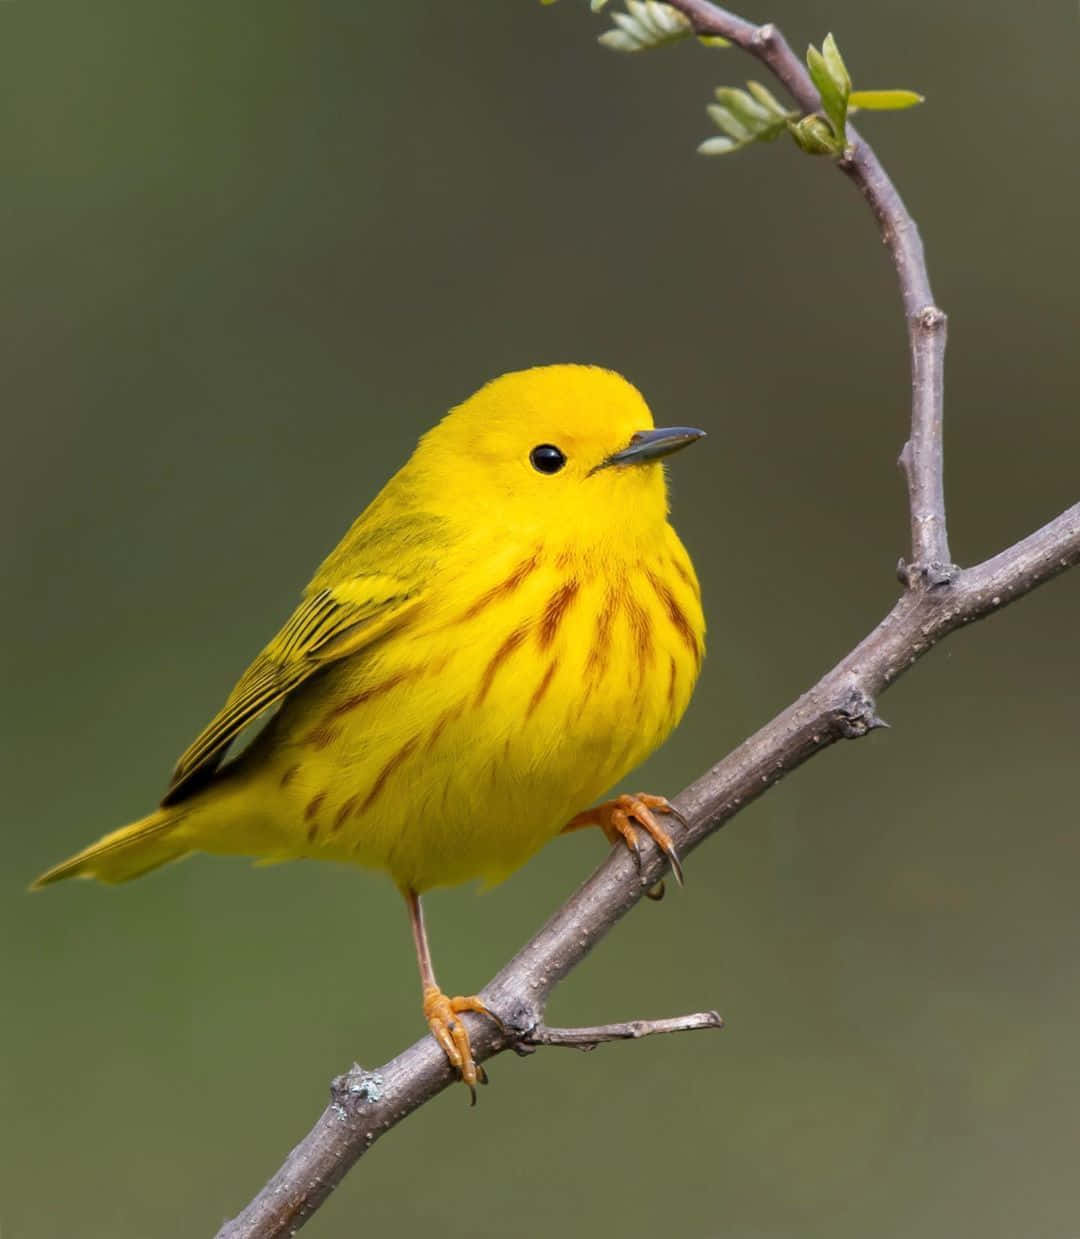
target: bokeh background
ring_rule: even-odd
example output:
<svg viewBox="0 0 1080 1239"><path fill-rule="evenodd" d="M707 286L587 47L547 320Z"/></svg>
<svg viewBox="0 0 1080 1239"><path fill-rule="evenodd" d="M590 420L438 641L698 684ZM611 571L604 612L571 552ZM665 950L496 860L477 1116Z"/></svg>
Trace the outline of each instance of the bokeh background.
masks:
<svg viewBox="0 0 1080 1239"><path fill-rule="evenodd" d="M905 340L890 268L863 202L829 167L782 144L718 161L695 156L711 86L761 75L740 54L687 46L633 58L602 51L585 1L429 3L92 4L0 3L5 632L0 1109L0 1226L5 1239L159 1239L206 1234L247 1200L323 1106L329 1078L355 1060L374 1067L421 1033L414 962L400 900L383 877L305 864L264 869L202 857L118 890L79 884L26 896L35 872L154 804L175 758L291 606L308 573L432 420L491 375L530 363L588 359L622 369L640 384L661 420L704 424L710 440L674 464L674 513L704 580L712 643L699 693L681 730L632 785L674 791L806 687L875 622L895 597L894 562L906 549L905 499L894 461L905 431ZM725 1032L498 1062L477 1111L454 1089L376 1146L310 1226L312 1235L731 1236L742 1238L1076 1235L1080 1012L1077 787L1079 573L937 649L881 703L894 729L815 759L694 856L687 889L637 911L555 995L553 1021L590 1022L719 1007ZM863 123L922 223L939 300L951 312L947 454L954 554L973 563L1077 500L1078 51L1076 5L939 0L776 0L770 12L798 47L833 28L861 86L916 86L930 98L923 110ZM430 899L437 963L448 988L478 988L603 855L597 837L561 841L493 894L448 890Z"/></svg>

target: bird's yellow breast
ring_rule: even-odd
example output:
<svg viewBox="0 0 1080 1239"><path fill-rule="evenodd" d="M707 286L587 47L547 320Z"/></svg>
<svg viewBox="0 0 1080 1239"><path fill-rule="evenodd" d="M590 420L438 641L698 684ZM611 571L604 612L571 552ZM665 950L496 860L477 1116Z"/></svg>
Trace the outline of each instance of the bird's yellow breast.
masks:
<svg viewBox="0 0 1080 1239"><path fill-rule="evenodd" d="M406 626L357 659L345 659L288 699L258 760L241 760L239 771L255 809L247 828L260 832L260 851L343 860L388 870L400 886L420 890L477 877L492 881L505 877L660 744L686 710L703 653L704 622L691 563L670 525L646 555L551 547L539 542L524 549L503 548L458 572L448 569L442 586Z"/></svg>

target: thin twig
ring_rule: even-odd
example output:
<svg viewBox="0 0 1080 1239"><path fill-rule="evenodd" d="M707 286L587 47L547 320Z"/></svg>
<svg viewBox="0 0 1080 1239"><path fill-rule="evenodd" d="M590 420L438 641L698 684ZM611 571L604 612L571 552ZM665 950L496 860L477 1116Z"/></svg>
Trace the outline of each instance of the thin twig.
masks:
<svg viewBox="0 0 1080 1239"><path fill-rule="evenodd" d="M1080 560L1080 503L1006 551L963 571L950 564L945 521L941 442L945 320L933 301L921 242L913 220L870 147L850 129L851 145L839 165L869 201L896 268L912 347L913 419L904 453L912 528L912 564L903 570L907 590L873 631L811 689L679 795L674 802L687 826L671 830L680 853L687 854L786 774L837 740L860 737L882 725L875 698L944 636L1026 594ZM383 1134L455 1080L454 1073L435 1042L427 1036L374 1073L357 1066L333 1082L331 1103L271 1180L240 1215L221 1229L217 1239L268 1239L293 1233L311 1216L359 1157ZM477 1016L466 1016L478 1062L519 1044L568 1044L575 1037L600 1040L604 1029L545 1030L542 1016L551 991L667 871L667 861L654 845L644 841L639 868L625 848L618 848L483 990L482 998L504 1023L506 1031ZM697 32L726 36L768 66L807 113L821 104L805 69L774 26L757 27L703 0L667 0L690 18ZM651 1031L685 1031L686 1021L656 1021ZM608 1030L646 1025L608 1026Z"/></svg>
<svg viewBox="0 0 1080 1239"><path fill-rule="evenodd" d="M956 569L950 558L945 518L942 459L943 370L946 328L946 315L934 305L928 305L909 319L913 376L913 392L911 433L899 456L908 485L913 563L901 567L901 579L913 588L922 580L929 588L947 584L955 577Z"/></svg>
<svg viewBox="0 0 1080 1239"><path fill-rule="evenodd" d="M562 1046L584 1050L591 1050L604 1043L621 1040L634 1040L655 1035L701 1030L719 1030L725 1026L722 1018L715 1010L683 1016L652 1020L640 1020L589 1027L558 1028L541 1025L522 1038L516 1047Z"/></svg>
<svg viewBox="0 0 1080 1239"><path fill-rule="evenodd" d="M949 582L956 571L949 554L944 494L942 425L946 316L934 303L923 246L917 225L871 147L848 125L848 147L838 166L858 187L870 205L897 272L909 335L912 381L912 417L909 437L899 456L908 485L911 532L911 564L901 564L901 579L911 587L936 587ZM666 0L689 18L697 34L722 35L768 66L806 113L820 110L821 100L808 72L779 31L772 25L757 27L705 0Z"/></svg>

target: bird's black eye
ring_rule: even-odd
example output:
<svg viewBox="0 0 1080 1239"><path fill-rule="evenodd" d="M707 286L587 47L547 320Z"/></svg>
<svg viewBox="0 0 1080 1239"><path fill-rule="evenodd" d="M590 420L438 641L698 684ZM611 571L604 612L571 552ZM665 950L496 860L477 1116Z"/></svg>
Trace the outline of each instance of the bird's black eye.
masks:
<svg viewBox="0 0 1080 1239"><path fill-rule="evenodd" d="M566 458L563 452L556 446L549 444L542 444L533 448L530 454L530 462L537 471L546 474L554 474L563 468L566 463Z"/></svg>

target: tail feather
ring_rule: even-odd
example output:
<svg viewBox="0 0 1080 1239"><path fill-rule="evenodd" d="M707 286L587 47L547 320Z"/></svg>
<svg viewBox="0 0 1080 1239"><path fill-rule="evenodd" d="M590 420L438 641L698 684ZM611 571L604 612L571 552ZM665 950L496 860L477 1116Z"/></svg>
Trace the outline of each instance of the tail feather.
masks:
<svg viewBox="0 0 1080 1239"><path fill-rule="evenodd" d="M37 889L70 877L91 877L107 883L124 882L185 855L192 849L176 829L185 814L174 809L159 809L143 819L105 835L95 843L45 872L32 883L31 890Z"/></svg>

